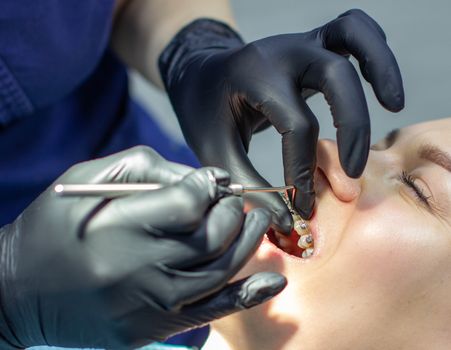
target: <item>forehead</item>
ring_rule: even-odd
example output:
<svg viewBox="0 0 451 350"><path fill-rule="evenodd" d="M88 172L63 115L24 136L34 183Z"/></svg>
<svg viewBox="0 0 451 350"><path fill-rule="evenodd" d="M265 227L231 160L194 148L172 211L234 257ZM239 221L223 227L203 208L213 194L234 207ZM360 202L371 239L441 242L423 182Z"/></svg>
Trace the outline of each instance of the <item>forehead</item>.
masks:
<svg viewBox="0 0 451 350"><path fill-rule="evenodd" d="M414 142L419 141L430 142L439 145L449 151L451 150L451 118L445 118L412 125L401 129L400 140L402 137L403 141Z"/></svg>

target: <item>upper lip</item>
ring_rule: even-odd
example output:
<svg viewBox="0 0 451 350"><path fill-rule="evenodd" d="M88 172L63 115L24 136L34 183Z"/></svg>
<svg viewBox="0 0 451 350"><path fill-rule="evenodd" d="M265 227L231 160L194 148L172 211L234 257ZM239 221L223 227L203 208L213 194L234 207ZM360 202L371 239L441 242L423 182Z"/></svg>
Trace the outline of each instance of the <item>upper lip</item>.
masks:
<svg viewBox="0 0 451 350"><path fill-rule="evenodd" d="M310 231L313 237L314 243L314 249L315 255L320 252L323 242L323 240L319 232L317 218L317 208L315 208L315 209L312 216L309 221Z"/></svg>
<svg viewBox="0 0 451 350"><path fill-rule="evenodd" d="M319 193L318 188L318 182L320 177L322 177L326 180L329 187L332 188L332 186L330 181L326 173L322 168L318 167L317 167L314 174L315 186L315 190L317 198Z"/></svg>

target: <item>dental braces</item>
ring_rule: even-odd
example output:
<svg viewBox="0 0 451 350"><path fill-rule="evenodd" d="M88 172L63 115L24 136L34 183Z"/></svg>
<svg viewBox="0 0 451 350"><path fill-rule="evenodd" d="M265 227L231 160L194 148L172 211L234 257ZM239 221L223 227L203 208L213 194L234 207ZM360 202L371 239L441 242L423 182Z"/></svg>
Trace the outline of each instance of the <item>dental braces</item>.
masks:
<svg viewBox="0 0 451 350"><path fill-rule="evenodd" d="M301 254L302 258L307 258L314 254L314 241L313 236L310 231L308 223L295 211L289 199L288 190L284 193L280 195L287 206L292 216L294 224L293 227L294 231L300 236L297 242L297 246L303 250ZM292 198L294 198L295 190L292 190Z"/></svg>

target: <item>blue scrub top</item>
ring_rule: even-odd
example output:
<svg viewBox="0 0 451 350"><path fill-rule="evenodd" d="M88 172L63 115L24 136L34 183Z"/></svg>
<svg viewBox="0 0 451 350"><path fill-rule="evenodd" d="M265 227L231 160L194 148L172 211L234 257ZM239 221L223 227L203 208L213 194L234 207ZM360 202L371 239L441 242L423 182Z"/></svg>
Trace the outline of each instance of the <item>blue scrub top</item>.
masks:
<svg viewBox="0 0 451 350"><path fill-rule="evenodd" d="M199 165L187 146L177 144L164 134L140 106L130 99L128 92L128 79L125 67L108 49L114 0L88 0L1 0L0 5L0 226L13 221L24 208L55 179L72 165L78 162L106 155L140 144L153 147L167 159L195 166Z"/></svg>
<svg viewBox="0 0 451 350"><path fill-rule="evenodd" d="M148 145L170 160L198 167L198 162L188 148L170 139L138 104L129 98L127 70L108 48L114 0L19 0L1 0L0 5L0 227L11 222L43 191L60 175L73 164L123 150L136 145ZM201 334L179 337L172 342L199 346L206 334L205 329Z"/></svg>

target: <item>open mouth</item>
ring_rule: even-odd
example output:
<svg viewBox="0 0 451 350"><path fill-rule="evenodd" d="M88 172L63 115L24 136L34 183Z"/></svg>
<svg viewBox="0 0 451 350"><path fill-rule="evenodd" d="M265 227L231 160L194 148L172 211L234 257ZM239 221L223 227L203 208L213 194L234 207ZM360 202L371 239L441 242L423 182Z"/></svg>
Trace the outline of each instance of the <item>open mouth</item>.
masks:
<svg viewBox="0 0 451 350"><path fill-rule="evenodd" d="M289 236L287 236L270 228L266 235L269 241L280 250L291 257L299 259L306 260L310 258L316 254L319 247L315 247L315 241L320 241L316 227L309 222L303 219L293 208L289 199L288 193L284 193L282 197L292 216L293 220L293 227ZM328 182L327 178L319 167L315 173L315 183L320 180L319 177L322 177L322 181ZM313 220L316 215L316 210L315 208L310 221Z"/></svg>
<svg viewBox="0 0 451 350"><path fill-rule="evenodd" d="M300 259L308 259L315 253L315 239L308 222L303 220L297 215L293 215L294 224L289 237L270 229L267 233L268 240L274 245L285 253L293 257Z"/></svg>

